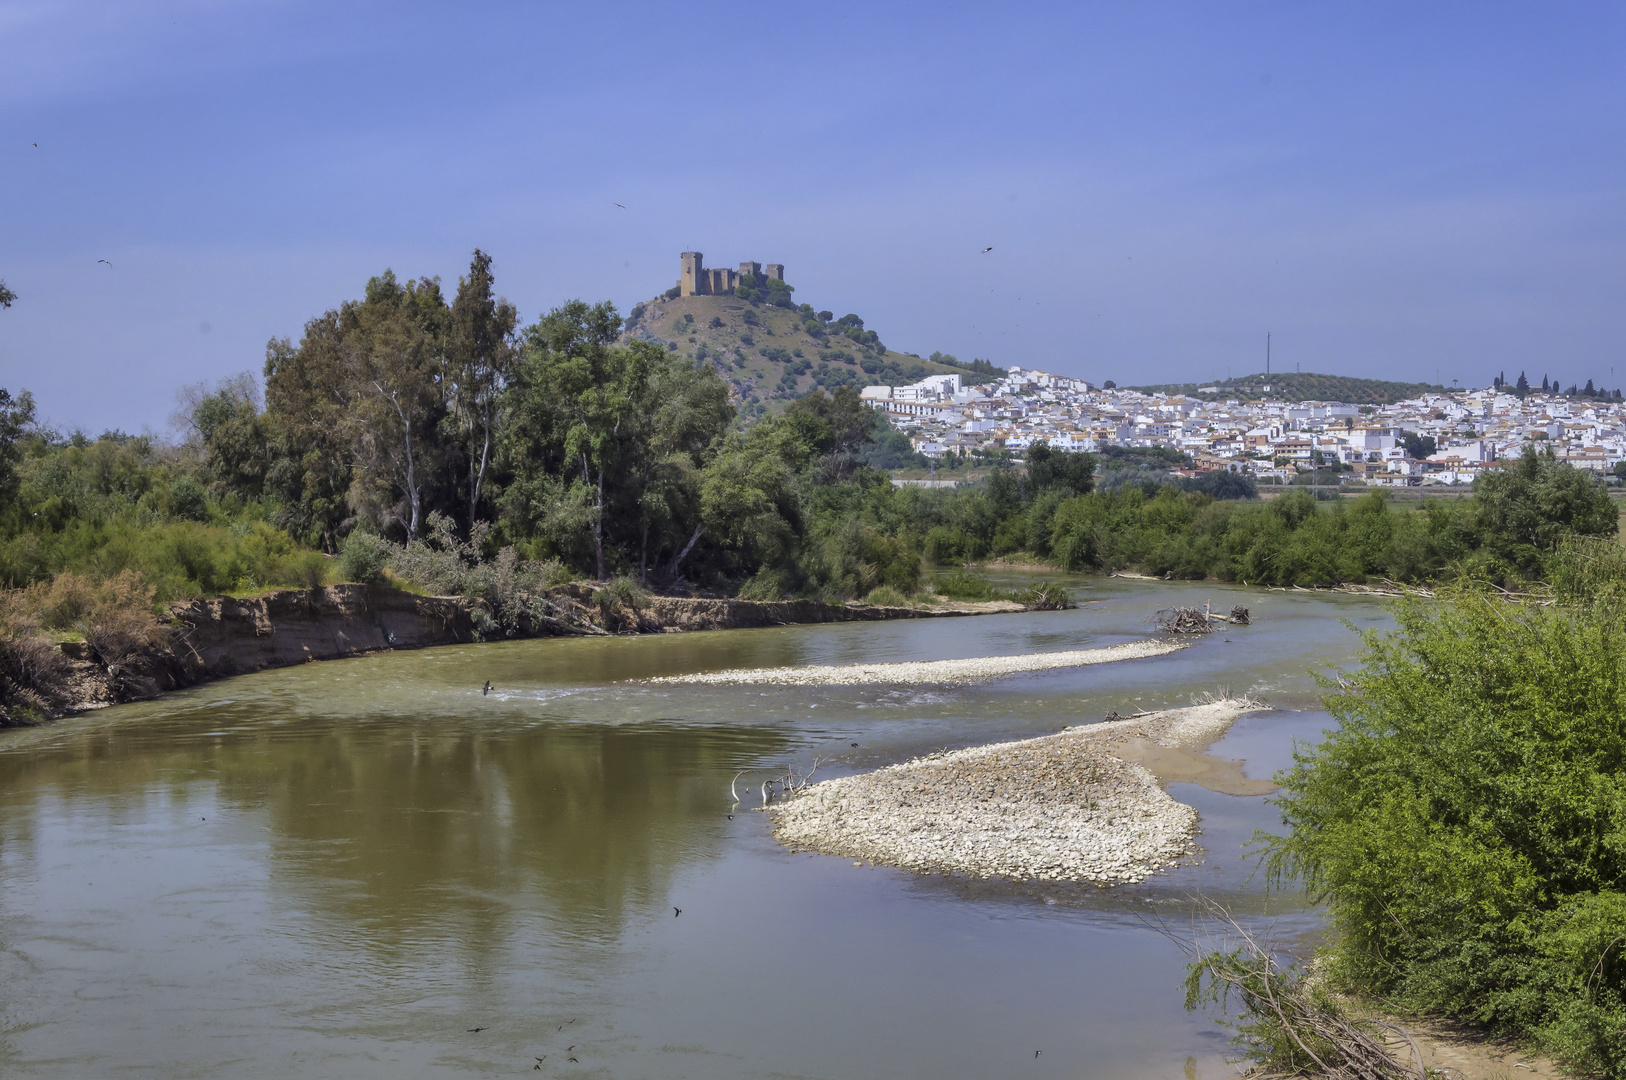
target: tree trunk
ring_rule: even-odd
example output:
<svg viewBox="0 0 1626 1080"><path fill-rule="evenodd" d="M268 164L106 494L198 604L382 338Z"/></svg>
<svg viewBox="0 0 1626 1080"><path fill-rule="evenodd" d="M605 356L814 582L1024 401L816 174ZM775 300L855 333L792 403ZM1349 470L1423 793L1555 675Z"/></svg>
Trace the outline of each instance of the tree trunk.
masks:
<svg viewBox="0 0 1626 1080"><path fill-rule="evenodd" d="M692 549L702 534L702 525L697 525L690 538L683 548L676 554L665 570L663 577L668 583L674 580L677 569L680 563Z"/></svg>
<svg viewBox="0 0 1626 1080"><path fill-rule="evenodd" d="M488 399L483 405L482 416L483 441L477 472L471 458L471 491L469 504L468 525L471 533L476 520L478 505L483 482L483 477L487 467L491 438L490 413L490 403Z"/></svg>
<svg viewBox="0 0 1626 1080"><path fill-rule="evenodd" d="M597 580L605 581L604 570L603 540L602 536L604 499L603 495L604 475L601 469L598 478L594 534L596 553L596 566Z"/></svg>
<svg viewBox="0 0 1626 1080"><path fill-rule="evenodd" d="M406 485L410 511L410 519L407 525L407 541L409 545L415 540L420 516L420 492L415 475L415 464L411 440L410 425L399 403L397 395L392 391L386 395L394 406L403 424L403 433L406 463ZM376 381L375 386L381 393L385 393Z"/></svg>

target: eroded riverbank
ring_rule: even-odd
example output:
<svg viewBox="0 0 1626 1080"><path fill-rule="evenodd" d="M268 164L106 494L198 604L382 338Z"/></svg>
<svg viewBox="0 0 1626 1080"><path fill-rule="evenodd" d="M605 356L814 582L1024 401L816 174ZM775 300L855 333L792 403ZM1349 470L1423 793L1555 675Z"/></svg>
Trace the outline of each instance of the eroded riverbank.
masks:
<svg viewBox="0 0 1626 1080"><path fill-rule="evenodd" d="M52 716L147 699L210 680L314 661L347 658L375 652L471 643L482 640L483 606L470 598L422 596L385 586L350 584L303 590L275 590L253 598L214 597L172 605L168 629L159 643L110 659L83 643L71 642L60 646L70 663L61 696L69 702ZM826 603L810 600L766 601L656 596L634 607L594 605L590 587L574 585L556 588L496 639L657 634L814 624L938 618L1022 612L1025 606L1014 602L945 602L930 606L906 607Z"/></svg>

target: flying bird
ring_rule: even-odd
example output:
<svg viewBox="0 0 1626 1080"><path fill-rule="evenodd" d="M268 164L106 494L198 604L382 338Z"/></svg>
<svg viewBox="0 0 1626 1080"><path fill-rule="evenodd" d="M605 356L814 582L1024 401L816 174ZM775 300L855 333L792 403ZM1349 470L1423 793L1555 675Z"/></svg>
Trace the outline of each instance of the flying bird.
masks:
<svg viewBox="0 0 1626 1080"><path fill-rule="evenodd" d="M575 1048L574 1044L566 1048L568 1053L573 1052Z"/></svg>
<svg viewBox="0 0 1626 1080"><path fill-rule="evenodd" d="M570 1062L578 1062L578 1058L571 1056L566 1059Z"/></svg>
<svg viewBox="0 0 1626 1080"><path fill-rule="evenodd" d="M856 742L852 742L850 747L857 748L859 744Z"/></svg>
<svg viewBox="0 0 1626 1080"><path fill-rule="evenodd" d="M104 263L112 268L113 264L109 260L103 259L98 259L97 262L100 263Z"/></svg>
<svg viewBox="0 0 1626 1080"><path fill-rule="evenodd" d="M477 1027L470 1029L466 1029L467 1032L472 1033L477 1033L486 1030L486 1028L482 1026L483 1027Z"/></svg>
<svg viewBox="0 0 1626 1080"><path fill-rule="evenodd" d="M488 695L494 687L488 679L484 685L482 692L483 696Z"/></svg>
<svg viewBox="0 0 1626 1080"><path fill-rule="evenodd" d="M674 906L674 916L675 918L681 915L681 909Z"/></svg>
<svg viewBox="0 0 1626 1080"><path fill-rule="evenodd" d="M987 253L993 250L993 246L990 246L982 249L982 253Z"/></svg>
<svg viewBox="0 0 1626 1080"><path fill-rule="evenodd" d="M1042 1054L1042 1050L1035 1050L1035 1060Z"/></svg>
<svg viewBox="0 0 1626 1080"><path fill-rule="evenodd" d="M625 209L626 208L623 204L615 203L613 204L619 208Z"/></svg>

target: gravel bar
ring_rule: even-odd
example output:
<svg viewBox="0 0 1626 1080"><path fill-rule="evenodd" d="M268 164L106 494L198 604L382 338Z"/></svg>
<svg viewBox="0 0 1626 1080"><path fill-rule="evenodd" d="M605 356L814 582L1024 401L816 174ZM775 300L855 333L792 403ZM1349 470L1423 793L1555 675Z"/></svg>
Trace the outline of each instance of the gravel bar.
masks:
<svg viewBox="0 0 1626 1080"><path fill-rule="evenodd" d="M789 846L921 872L945 872L1020 880L1083 881L1106 885L1137 882L1176 863L1193 850L1198 813L1167 794L1148 770L1112 755L1113 744L1139 738L1171 747L1205 749L1238 717L1266 707L1249 699L1222 699L1190 707L1067 729L1055 735L931 755L871 772L821 782L768 809L775 837Z"/></svg>
<svg viewBox="0 0 1626 1080"><path fill-rule="evenodd" d="M979 658L927 661L742 669L652 678L650 683L686 683L784 685L931 684L968 682L1022 673L1082 666L1163 655L1189 646L1189 641L1146 640L1093 649Z"/></svg>

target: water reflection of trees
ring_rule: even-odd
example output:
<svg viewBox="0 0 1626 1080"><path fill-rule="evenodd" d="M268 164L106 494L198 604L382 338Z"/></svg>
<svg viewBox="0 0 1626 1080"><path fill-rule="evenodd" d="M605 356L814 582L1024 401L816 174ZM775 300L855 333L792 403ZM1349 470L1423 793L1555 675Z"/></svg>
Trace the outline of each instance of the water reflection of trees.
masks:
<svg viewBox="0 0 1626 1080"><path fill-rule="evenodd" d="M430 940L455 941L474 953L496 949L541 918L549 936L589 944L613 941L634 912L664 906L672 879L684 866L718 854L725 826L727 780L736 767L783 749L786 737L769 728L654 724L615 726L559 722L486 733L439 719L290 729L244 727L213 739L175 732L175 741L156 741L134 731L101 733L26 758L0 756L0 787L8 790L5 832L8 845L26 844L32 807L65 801L111 820L151 816L150 795L166 788L174 801L192 801L206 785L209 797L269 827L267 868L273 900L334 921L324 928L387 954Z"/></svg>

